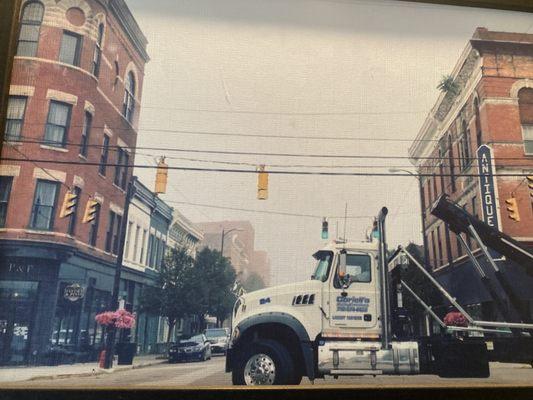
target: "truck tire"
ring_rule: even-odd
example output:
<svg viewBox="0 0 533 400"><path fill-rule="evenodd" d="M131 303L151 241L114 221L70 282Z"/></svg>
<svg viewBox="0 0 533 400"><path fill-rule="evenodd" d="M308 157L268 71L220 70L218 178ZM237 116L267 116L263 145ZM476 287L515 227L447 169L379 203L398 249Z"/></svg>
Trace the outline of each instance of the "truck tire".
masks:
<svg viewBox="0 0 533 400"><path fill-rule="evenodd" d="M235 385L285 385L296 384L294 363L288 351L283 345L276 341L267 339L263 339L246 345L243 350L237 355L232 373L232 383Z"/></svg>

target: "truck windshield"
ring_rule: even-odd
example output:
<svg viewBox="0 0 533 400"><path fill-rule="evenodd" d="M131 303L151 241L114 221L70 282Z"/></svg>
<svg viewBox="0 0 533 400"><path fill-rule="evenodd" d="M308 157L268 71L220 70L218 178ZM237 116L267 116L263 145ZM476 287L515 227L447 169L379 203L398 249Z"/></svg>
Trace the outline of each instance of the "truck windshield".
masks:
<svg viewBox="0 0 533 400"><path fill-rule="evenodd" d="M313 274L312 279L317 280L324 282L327 280L332 260L333 256L332 252L322 251L315 254L314 256L317 260L317 265Z"/></svg>

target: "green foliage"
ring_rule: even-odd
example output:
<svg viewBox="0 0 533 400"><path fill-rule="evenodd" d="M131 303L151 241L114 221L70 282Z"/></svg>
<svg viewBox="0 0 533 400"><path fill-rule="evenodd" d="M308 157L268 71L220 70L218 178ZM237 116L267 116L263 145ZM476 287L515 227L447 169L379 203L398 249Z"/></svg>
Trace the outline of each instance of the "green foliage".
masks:
<svg viewBox="0 0 533 400"><path fill-rule="evenodd" d="M255 291L261 289L265 287L265 285L262 279L257 273L253 272L248 276L248 277L242 284L243 287L246 292L250 292Z"/></svg>
<svg viewBox="0 0 533 400"><path fill-rule="evenodd" d="M170 333L178 320L188 315L194 304L194 298L191 294L193 290L191 283L191 279L193 275L194 261L185 248L170 249L170 251L165 257L159 274L155 286L147 286L143 291L140 298L140 311L149 313L166 317L169 328L169 336L166 340L170 341Z"/></svg>
<svg viewBox="0 0 533 400"><path fill-rule="evenodd" d="M447 94L449 93L453 96L454 96L458 95L460 90L458 84L456 83L451 75L446 75L448 76L443 76L437 87L439 90Z"/></svg>

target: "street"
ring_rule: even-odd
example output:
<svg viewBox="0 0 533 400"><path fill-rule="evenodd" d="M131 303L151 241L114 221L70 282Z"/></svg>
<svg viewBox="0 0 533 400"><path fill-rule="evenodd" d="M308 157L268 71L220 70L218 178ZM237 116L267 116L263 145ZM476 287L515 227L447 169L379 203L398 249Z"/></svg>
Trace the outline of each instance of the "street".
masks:
<svg viewBox="0 0 533 400"><path fill-rule="evenodd" d="M2 384L2 388L67 388L71 389L94 388L143 388L152 389L190 387L200 388L217 387L231 387L231 375L224 372L224 356L214 356L211 360L204 362L169 364L161 364L149 367L87 377L73 377L67 378L26 381L9 384ZM533 385L533 368L525 364L511 364L491 363L491 377L487 379L445 379L429 375L403 376L373 376L340 377L337 381L331 377L315 380L314 388L333 385L344 387L370 388L375 387L455 387L488 386L514 386ZM303 379L301 386L311 386L309 380Z"/></svg>

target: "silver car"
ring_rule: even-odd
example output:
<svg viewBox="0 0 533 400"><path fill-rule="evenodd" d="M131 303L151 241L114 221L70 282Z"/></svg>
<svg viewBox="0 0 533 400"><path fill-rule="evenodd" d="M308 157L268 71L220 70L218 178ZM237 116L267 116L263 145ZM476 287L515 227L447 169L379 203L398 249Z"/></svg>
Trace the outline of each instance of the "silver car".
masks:
<svg viewBox="0 0 533 400"><path fill-rule="evenodd" d="M211 329L207 329L204 333L211 345L211 349L212 353L221 353L226 354L227 349L229 341L230 333L228 328L215 328Z"/></svg>

